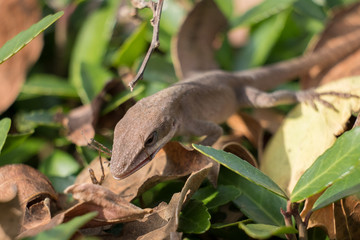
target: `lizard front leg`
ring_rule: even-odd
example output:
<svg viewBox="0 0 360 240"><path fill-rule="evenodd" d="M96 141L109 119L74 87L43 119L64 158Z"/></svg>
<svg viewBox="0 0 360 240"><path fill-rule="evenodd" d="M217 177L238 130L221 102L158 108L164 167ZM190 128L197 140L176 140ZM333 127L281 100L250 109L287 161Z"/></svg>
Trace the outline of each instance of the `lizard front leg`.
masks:
<svg viewBox="0 0 360 240"><path fill-rule="evenodd" d="M201 120L194 120L186 124L186 133L190 135L197 136L207 136L198 144L210 146L216 142L221 136L223 132L222 128L218 125L212 122Z"/></svg>

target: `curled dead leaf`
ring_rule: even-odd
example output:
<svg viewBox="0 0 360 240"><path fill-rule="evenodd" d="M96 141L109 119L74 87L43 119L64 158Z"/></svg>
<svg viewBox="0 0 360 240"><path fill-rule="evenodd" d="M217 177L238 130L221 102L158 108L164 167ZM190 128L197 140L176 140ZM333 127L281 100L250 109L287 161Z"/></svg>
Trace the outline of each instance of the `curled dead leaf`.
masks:
<svg viewBox="0 0 360 240"><path fill-rule="evenodd" d="M328 206L320 209L312 213L308 223L308 228L319 227L325 230L331 240L336 238L335 220L334 211L334 204L331 204ZM301 213L301 216L304 221L307 215L308 215L317 199L321 196L322 193L319 193L307 199L306 199L304 207Z"/></svg>
<svg viewBox="0 0 360 240"><path fill-rule="evenodd" d="M74 198L80 202L66 211L65 221L72 218L89 212L96 211L99 213L96 217L86 224L84 227L94 227L107 225L115 223L134 221L135 220L140 219L146 214L150 213L152 209L142 209L126 201L105 187L98 185L86 183L78 185L72 185L65 190L65 193L72 193Z"/></svg>
<svg viewBox="0 0 360 240"><path fill-rule="evenodd" d="M204 0L197 3L191 12L187 16L180 29L177 37L174 42L174 51L173 60L176 73L180 79L185 78L196 72L218 69L218 66L214 59L214 40L217 34L226 27L227 23L226 19L213 0Z"/></svg>
<svg viewBox="0 0 360 240"><path fill-rule="evenodd" d="M38 36L20 51L8 60L0 65L0 86L1 84L0 93L1 97L0 106L0 113L6 110L15 100L25 80L28 68L39 58L43 43L42 37ZM41 10L37 0L9 0L5 1L0 1L0 14L1 18L0 31L0 46L4 45L6 42L22 31L28 28L39 20L41 16Z"/></svg>
<svg viewBox="0 0 360 240"><path fill-rule="evenodd" d="M2 191L1 198L3 202L6 199L10 199L17 193L14 199L18 199L19 207L13 210L21 213L22 217L19 226L22 229L19 231L24 231L47 223L51 220L51 216L53 212L51 207L56 205L57 195L48 179L41 173L29 166L22 164L13 164L11 165L6 165L0 168L0 182L2 183L0 187L2 190L6 189L6 191Z"/></svg>
<svg viewBox="0 0 360 240"><path fill-rule="evenodd" d="M125 224L123 231L124 232L122 237L125 239L181 239L181 233L177 232L179 220L179 215L182 207L191 197L198 188L202 182L207 176L212 166L211 163L197 171L192 173L186 182L180 193L174 194L168 205L163 202L153 209L153 213L147 216L143 220L139 220Z"/></svg>
<svg viewBox="0 0 360 240"><path fill-rule="evenodd" d="M119 180L115 180L111 175L108 167L105 167L105 178L102 186L106 187L116 194L120 195L126 200L130 201L158 183L163 181L180 178L200 169L209 164L212 160L203 155L198 152L185 147L177 142L170 142L161 150L160 150L152 161L141 169L125 179ZM87 169L85 169L77 176L76 184L85 183L90 183L91 180ZM92 168L97 178L101 177L101 171L98 159L94 159L88 168ZM216 181L215 176L214 179L214 184Z"/></svg>
<svg viewBox="0 0 360 240"><path fill-rule="evenodd" d="M332 19L327 25L320 38L317 42L315 46L313 46L313 51L317 51L321 48L329 48L338 41L339 42L348 40L342 37L341 36L356 30L360 28L360 3L356 3L350 5L343 9L337 9ZM325 68L319 66L315 66L305 75L301 78L301 83L304 88L309 88L325 84L346 77L359 75L360 73L359 67L360 57L360 49L333 65Z"/></svg>

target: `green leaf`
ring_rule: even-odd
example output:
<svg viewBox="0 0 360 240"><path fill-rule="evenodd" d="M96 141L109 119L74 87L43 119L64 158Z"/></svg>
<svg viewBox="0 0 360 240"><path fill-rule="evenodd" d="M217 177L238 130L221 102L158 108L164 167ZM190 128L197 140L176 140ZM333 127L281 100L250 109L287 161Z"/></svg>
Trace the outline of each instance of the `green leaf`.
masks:
<svg viewBox="0 0 360 240"><path fill-rule="evenodd" d="M46 175L49 176L66 177L71 175L77 172L80 168L80 166L78 162L69 154L60 150L56 150L52 152L52 153L49 157L45 159L43 163L39 166L39 170Z"/></svg>
<svg viewBox="0 0 360 240"><path fill-rule="evenodd" d="M257 239L266 239L271 237L274 236L285 234L293 234L298 232L294 227L282 226L277 226L262 224L248 224L246 225L240 222L239 224L239 228L243 229L250 237Z"/></svg>
<svg viewBox="0 0 360 240"><path fill-rule="evenodd" d="M295 202L303 200L313 195L322 191L327 187L343 178L354 170L354 168L358 167L360 163L360 126L354 129L345 133L337 139L333 146L324 152L305 172L301 177L295 186L291 195L291 201Z"/></svg>
<svg viewBox="0 0 360 240"><path fill-rule="evenodd" d="M250 181L269 190L282 197L287 198L286 194L284 193L282 189L267 176L247 162L232 154L221 150L217 150L213 148L201 145L193 144L193 147L200 152L216 161Z"/></svg>
<svg viewBox="0 0 360 240"><path fill-rule="evenodd" d="M242 194L236 199L233 202L247 217L258 223L274 225L280 226L284 225L284 218L280 212L280 208L286 209L286 205L287 201L282 197L269 191L268 190L253 183L242 177L234 172L227 169L221 169L219 177L219 184L235 186Z"/></svg>
<svg viewBox="0 0 360 240"><path fill-rule="evenodd" d="M28 44L28 43L42 32L58 19L63 15L62 11L55 14L47 16L26 30L21 32L11 39L4 44L0 49L0 64L15 54Z"/></svg>
<svg viewBox="0 0 360 240"><path fill-rule="evenodd" d="M130 67L135 61L138 58L144 53L146 49L148 44L145 38L146 33L148 28L148 24L147 23L143 23L143 24L139 26L137 30L128 38L114 54L112 58L112 66L117 67L121 65L129 66Z"/></svg>
<svg viewBox="0 0 360 240"><path fill-rule="evenodd" d="M37 127L40 126L48 126L53 127L60 126L60 124L54 121L54 115L53 111L49 110L37 110L35 111L19 113L16 117L16 126L19 131L23 132L27 132L31 131Z"/></svg>
<svg viewBox="0 0 360 240"><path fill-rule="evenodd" d="M63 193L66 188L75 183L76 177L76 176L58 177L54 176L50 176L48 177L54 188L56 192Z"/></svg>
<svg viewBox="0 0 360 240"><path fill-rule="evenodd" d="M210 227L210 219L211 217L207 210L207 209L201 201L195 200L191 200L185 207L181 213L180 212L179 223L179 230L182 232L189 233L193 233L200 234L206 232Z"/></svg>
<svg viewBox="0 0 360 240"><path fill-rule="evenodd" d="M265 0L260 4L251 9L241 16L233 21L231 25L234 27L245 26L250 26L268 18L281 12L291 7L292 5L296 0Z"/></svg>
<svg viewBox="0 0 360 240"><path fill-rule="evenodd" d="M19 145L15 148L5 152L4 153L0 155L0 166L7 165L5 164L23 163L30 159L35 155L39 153L46 143L44 140L35 138L29 138L21 144Z"/></svg>
<svg viewBox="0 0 360 240"><path fill-rule="evenodd" d="M110 112L115 109L122 104L131 98L136 96L143 92L145 88L144 85L139 85L132 91L129 90L121 92L121 93L113 97L110 102L106 104L106 105L103 109L102 114L106 114L106 113Z"/></svg>
<svg viewBox="0 0 360 240"><path fill-rule="evenodd" d="M70 65L70 79L82 101L85 104L89 103L102 88L111 75L102 66L109 42L111 38L113 29L116 19L116 14L120 1L116 0L107 0L109 1L104 1L100 8L91 14L86 20L80 31L75 43L74 50L72 53Z"/></svg>
<svg viewBox="0 0 360 240"><path fill-rule="evenodd" d="M215 189L211 186L204 188L199 189L193 196L192 198L201 201L205 204L208 209L216 208L217 207L225 204L237 198L241 193L241 191L237 188L233 186L225 185L219 185L217 189Z"/></svg>
<svg viewBox="0 0 360 240"><path fill-rule="evenodd" d="M262 65L266 62L271 51L279 39L282 32L283 32L285 24L289 16L290 11L285 11L281 13L273 16L268 19L260 24L257 28L255 28L250 37L250 41L249 42L236 57L235 60L234 70L241 70L250 68Z"/></svg>
<svg viewBox="0 0 360 240"><path fill-rule="evenodd" d="M0 154L3 147L7 137L7 135L11 125L11 120L8 118L4 118L0 120Z"/></svg>
<svg viewBox="0 0 360 240"><path fill-rule="evenodd" d="M331 186L327 189L325 191L317 200L314 204L312 209L313 211L319 209L328 205L347 196L353 195L354 194L360 192L360 170L359 165L357 168L348 175L336 182Z"/></svg>
<svg viewBox="0 0 360 240"><path fill-rule="evenodd" d="M25 94L45 96L50 96L69 97L74 98L78 97L77 93L74 87L70 84L69 84L67 80L54 75L42 74L39 74L32 76L26 81L21 90L21 94ZM23 98L23 96L19 96L19 98Z"/></svg>
<svg viewBox="0 0 360 240"><path fill-rule="evenodd" d="M34 131L30 131L25 133L12 134L8 135L5 142L2 153L4 154L16 148L21 144L30 136L34 133Z"/></svg>
<svg viewBox="0 0 360 240"><path fill-rule="evenodd" d="M294 3L294 7L298 13L299 11L300 13L318 20L323 22L324 21L326 20L327 16L323 9L317 4L312 0L303 0L299 1L296 1L295 5Z"/></svg>
<svg viewBox="0 0 360 240"><path fill-rule="evenodd" d="M71 239L71 238L78 229L95 217L98 213L96 212L91 212L84 215L76 217L71 220L67 222L57 226L49 230L47 230L41 233L34 237L26 238L24 239L39 240L52 240L67 239Z"/></svg>

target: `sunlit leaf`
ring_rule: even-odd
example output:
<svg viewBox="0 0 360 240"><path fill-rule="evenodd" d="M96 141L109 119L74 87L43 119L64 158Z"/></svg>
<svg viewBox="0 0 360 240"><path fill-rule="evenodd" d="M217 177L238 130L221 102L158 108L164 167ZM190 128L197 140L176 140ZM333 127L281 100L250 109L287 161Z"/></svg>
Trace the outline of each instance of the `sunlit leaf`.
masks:
<svg viewBox="0 0 360 240"><path fill-rule="evenodd" d="M291 201L294 202L300 201L311 196L312 195L320 192L330 185L343 178L360 165L360 126L350 131L346 132L338 138L333 146L323 153L301 177L295 186L291 196Z"/></svg>
<svg viewBox="0 0 360 240"><path fill-rule="evenodd" d="M354 171L353 171L348 175L336 182L331 186L327 189L325 191L317 200L314 204L313 206L313 210L316 210L326 206L330 204L347 196L349 196L357 193L360 192L360 169L358 165Z"/></svg>

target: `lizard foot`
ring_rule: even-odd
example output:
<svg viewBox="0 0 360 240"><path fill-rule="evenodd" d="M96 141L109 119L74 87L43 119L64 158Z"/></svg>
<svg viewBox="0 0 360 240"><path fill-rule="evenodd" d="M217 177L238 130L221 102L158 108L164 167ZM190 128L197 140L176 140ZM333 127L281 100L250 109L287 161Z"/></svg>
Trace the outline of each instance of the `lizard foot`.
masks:
<svg viewBox="0 0 360 240"><path fill-rule="evenodd" d="M348 93L338 92L334 91L320 92L320 93L313 91L315 90L310 89L310 90L299 92L298 98L299 102L304 102L311 105L317 112L317 107L315 103L316 101L320 103L326 107L331 109L337 112L338 111L333 104L328 101L325 100L321 97L326 96L333 96L346 99L351 98L360 98L360 96Z"/></svg>

